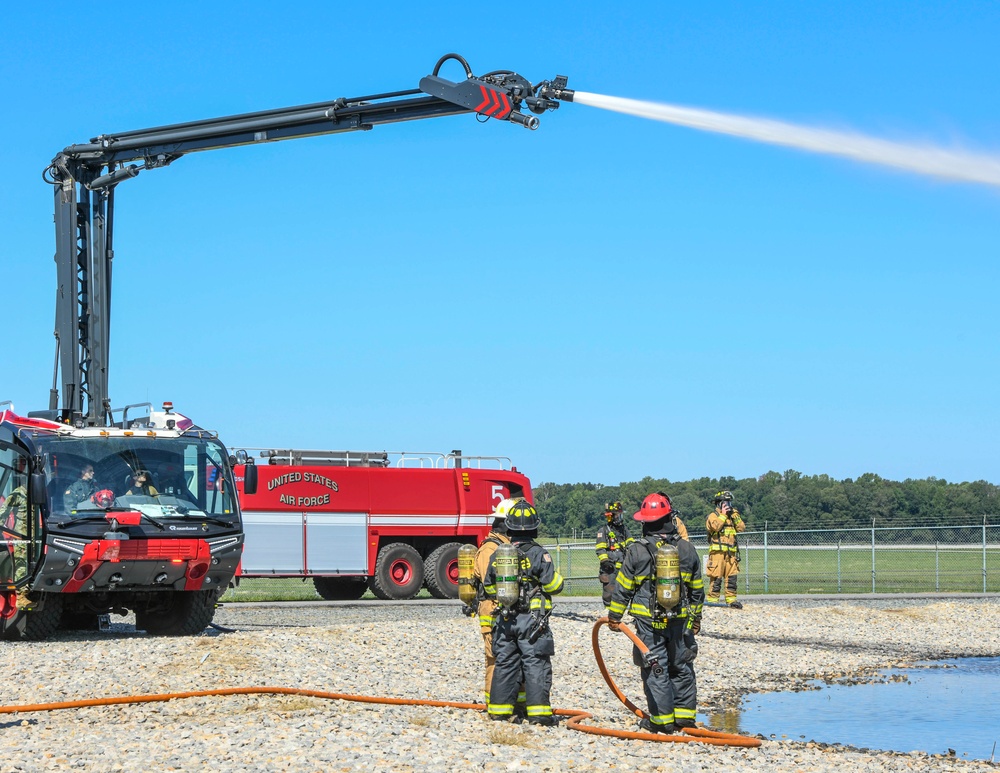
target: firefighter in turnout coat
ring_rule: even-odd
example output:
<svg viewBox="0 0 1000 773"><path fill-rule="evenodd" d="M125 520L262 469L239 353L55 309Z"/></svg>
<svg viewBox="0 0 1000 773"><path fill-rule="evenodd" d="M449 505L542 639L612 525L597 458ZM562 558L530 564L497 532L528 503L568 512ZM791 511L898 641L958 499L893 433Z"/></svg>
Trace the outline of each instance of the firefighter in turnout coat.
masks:
<svg viewBox="0 0 1000 773"><path fill-rule="evenodd" d="M497 574L497 550L493 556L484 581L484 592L498 601L494 617L492 645L495 663L487 708L490 719L501 721L519 721L514 712L519 686L524 682L528 723L550 726L557 724L550 703L552 680L551 657L554 653L554 640L547 621L552 608L551 596L560 592L564 583L563 577L556 571L548 552L534 541L540 521L536 509L524 499L519 499L509 507L506 521L508 536L518 555L516 594L512 597L509 592L513 582Z"/></svg>
<svg viewBox="0 0 1000 773"><path fill-rule="evenodd" d="M745 525L740 514L732 505L733 497L729 491L720 491L714 498L715 509L708 517L706 522L709 550L706 565L706 574L711 580L707 598L708 602L718 602L724 584L725 588L725 603L735 609L742 609L742 604L737 600L738 580L740 557L736 534L745 531Z"/></svg>
<svg viewBox="0 0 1000 773"><path fill-rule="evenodd" d="M622 515L622 503L617 501L606 504L604 515L606 522L597 532L595 550L599 563L599 579L602 584L602 597L605 607L610 605L615 580L624 558L626 548L633 540L628 534Z"/></svg>
<svg viewBox="0 0 1000 773"><path fill-rule="evenodd" d="M648 732L672 733L680 728L695 727L697 693L694 666L697 649L694 636L699 632L705 594L697 551L687 540L681 539L677 531L669 498L658 492L645 498L639 511L633 517L643 525L643 538L632 543L627 550L617 581L608 615L611 629L616 631L625 612L630 611L633 617L636 633L650 651L644 656L637 648L633 648L633 660L640 668L649 715L640 722L640 728ZM680 579L680 601L673 609L665 610L656 604L656 551L663 544L673 545L678 553Z"/></svg>
<svg viewBox="0 0 1000 773"><path fill-rule="evenodd" d="M501 544L509 544L510 540L507 535L506 520L509 507L516 501L508 498L501 501L496 507L491 530L478 549L474 561L474 576L479 592L479 602L477 606L477 615L484 643L485 659L485 682L484 693L485 703L489 703L491 686L495 664L495 658L492 646L494 615L497 604L495 599L482 592L483 584L497 546ZM520 700L523 704L523 695L519 695Z"/></svg>

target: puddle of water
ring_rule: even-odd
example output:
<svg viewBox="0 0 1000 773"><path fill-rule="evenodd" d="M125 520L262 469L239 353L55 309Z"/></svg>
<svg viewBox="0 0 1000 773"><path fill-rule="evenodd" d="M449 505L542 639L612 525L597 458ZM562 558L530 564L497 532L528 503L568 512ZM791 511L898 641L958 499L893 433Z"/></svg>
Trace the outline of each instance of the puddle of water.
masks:
<svg viewBox="0 0 1000 773"><path fill-rule="evenodd" d="M728 731L794 740L813 741L904 752L946 753L952 749L959 758L991 760L1000 744L1000 657L947 660L922 665L947 666L882 672L887 677L905 673L910 681L871 684L823 686L818 690L789 693L769 693L744 696L740 709L707 717L709 725Z"/></svg>

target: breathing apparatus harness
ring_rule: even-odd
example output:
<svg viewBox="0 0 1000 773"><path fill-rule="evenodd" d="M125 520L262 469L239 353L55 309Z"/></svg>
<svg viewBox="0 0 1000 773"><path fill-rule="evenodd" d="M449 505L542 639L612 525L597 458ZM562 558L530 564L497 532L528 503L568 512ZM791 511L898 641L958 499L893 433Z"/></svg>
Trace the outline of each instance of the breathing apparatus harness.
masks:
<svg viewBox="0 0 1000 773"><path fill-rule="evenodd" d="M459 597L463 604L462 613L469 617L475 617L478 613L479 604L488 598L481 578L475 576L475 560L478 550L474 545L466 543L459 548L458 555L458 589ZM490 532L479 548L489 543L496 545L506 544L497 538L494 532Z"/></svg>
<svg viewBox="0 0 1000 773"><path fill-rule="evenodd" d="M682 610L689 619L691 612L687 589L680 577L679 552L671 540L662 537L656 540L656 545L646 537L635 540L648 551L654 574L644 580L643 584L650 582L654 583L651 595L651 613L654 626L659 627L680 616ZM656 676L662 675L663 669L658 660L650 651L644 651L642 657L644 666L651 669Z"/></svg>
<svg viewBox="0 0 1000 773"><path fill-rule="evenodd" d="M512 543L499 544L494 554L494 562L496 577L496 599L498 606L498 613L495 618L509 620L519 614L529 613L533 621L527 637L529 643L534 644L549 627L549 618L551 614L551 606L544 603L549 596L543 591L537 579L522 572L523 561L526 557L518 545Z"/></svg>

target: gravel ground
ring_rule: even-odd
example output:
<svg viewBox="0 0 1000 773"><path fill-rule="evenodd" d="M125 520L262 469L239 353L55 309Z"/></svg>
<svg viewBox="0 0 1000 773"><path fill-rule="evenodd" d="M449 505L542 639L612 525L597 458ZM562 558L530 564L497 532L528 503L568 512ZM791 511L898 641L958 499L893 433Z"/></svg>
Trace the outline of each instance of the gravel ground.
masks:
<svg viewBox="0 0 1000 773"><path fill-rule="evenodd" d="M491 723L479 712L456 709L369 704L292 696L235 696L0 716L0 771L187 771L207 763L213 771L486 770L606 771L610 770L875 771L997 770L998 765L919 753L899 754L802 741L766 740L758 750L632 741L582 734L562 726L552 729ZM0 643L8 669L0 704L9 705L244 686L284 686L363 695L473 702L481 700L482 656L478 627L453 603L419 602L286 605L228 604L217 612L216 623L234 632L211 629L194 638L152 638L117 617L110 632L66 633L42 643ZM721 726L725 710L747 692L806 688L813 679L847 683L877 678L877 670L926 659L1000 655L1000 599L840 600L748 600L744 611L707 608L698 657L699 708ZM604 612L599 599L556 599L553 707L585 709L595 715L587 724L633 730L637 722L613 697L596 668L590 642L592 623ZM619 684L641 705L641 688L626 639L603 630L603 654Z"/></svg>

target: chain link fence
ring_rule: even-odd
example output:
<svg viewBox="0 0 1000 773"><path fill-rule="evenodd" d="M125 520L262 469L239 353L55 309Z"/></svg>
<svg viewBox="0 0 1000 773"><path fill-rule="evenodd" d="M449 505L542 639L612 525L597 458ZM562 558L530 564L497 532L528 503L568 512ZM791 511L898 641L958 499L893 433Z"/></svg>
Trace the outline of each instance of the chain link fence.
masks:
<svg viewBox="0 0 1000 773"><path fill-rule="evenodd" d="M924 527L877 527L824 530L768 530L748 531L738 535L740 561L739 588L745 594L927 593L940 592L1000 593L1000 525L991 525L985 520L979 525ZM599 595L601 587L596 575L598 568L593 540L557 537L540 540L550 552L559 572L566 578L566 592L575 595ZM693 534L689 537L702 559L703 575L708 546L706 534Z"/></svg>
<svg viewBox="0 0 1000 773"><path fill-rule="evenodd" d="M985 519L981 524L932 527L876 527L829 530L768 530L748 531L738 535L740 558L739 589L742 594L932 593L937 592L967 592L1000 593L1000 525L990 525ZM593 538L571 537L540 538L566 581L564 594L600 597L601 589ZM245 579L238 588L228 590L221 601L320 600L311 578L280 579ZM703 568L708 549L706 534L693 534L689 537L702 559ZM432 598L425 588L418 598ZM375 598L369 590L363 598Z"/></svg>

